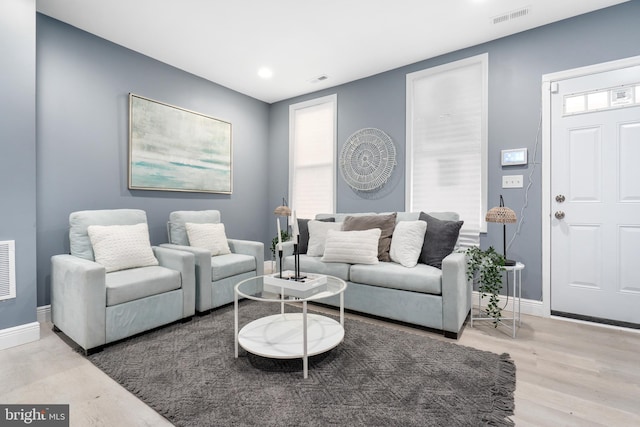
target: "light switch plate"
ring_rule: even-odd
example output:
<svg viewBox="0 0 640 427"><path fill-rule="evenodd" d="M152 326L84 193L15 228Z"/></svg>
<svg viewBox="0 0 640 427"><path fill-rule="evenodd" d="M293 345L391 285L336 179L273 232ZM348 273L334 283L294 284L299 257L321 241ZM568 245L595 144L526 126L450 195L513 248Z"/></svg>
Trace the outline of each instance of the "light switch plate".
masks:
<svg viewBox="0 0 640 427"><path fill-rule="evenodd" d="M502 188L523 188L523 175L504 175L502 178Z"/></svg>

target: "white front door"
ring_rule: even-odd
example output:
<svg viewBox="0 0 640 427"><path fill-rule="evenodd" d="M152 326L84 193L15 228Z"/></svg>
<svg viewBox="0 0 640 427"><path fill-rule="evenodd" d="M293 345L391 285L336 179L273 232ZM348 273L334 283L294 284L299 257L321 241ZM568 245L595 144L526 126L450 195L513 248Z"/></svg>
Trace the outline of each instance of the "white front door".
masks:
<svg viewBox="0 0 640 427"><path fill-rule="evenodd" d="M619 323L640 324L640 66L627 68L558 81L555 92L551 97L551 240L551 309L553 314L566 314L589 318L612 320Z"/></svg>

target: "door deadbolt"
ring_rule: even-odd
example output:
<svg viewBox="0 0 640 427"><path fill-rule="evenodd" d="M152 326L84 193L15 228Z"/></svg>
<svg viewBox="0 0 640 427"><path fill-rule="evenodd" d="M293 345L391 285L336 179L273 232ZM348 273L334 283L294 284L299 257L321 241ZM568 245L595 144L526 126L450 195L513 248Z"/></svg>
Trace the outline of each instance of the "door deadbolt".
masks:
<svg viewBox="0 0 640 427"><path fill-rule="evenodd" d="M565 196L561 194L560 194L556 196L555 200L559 203L563 203L565 200Z"/></svg>
<svg viewBox="0 0 640 427"><path fill-rule="evenodd" d="M560 220L564 218L565 217L565 213L562 211L556 211L555 213L555 217Z"/></svg>

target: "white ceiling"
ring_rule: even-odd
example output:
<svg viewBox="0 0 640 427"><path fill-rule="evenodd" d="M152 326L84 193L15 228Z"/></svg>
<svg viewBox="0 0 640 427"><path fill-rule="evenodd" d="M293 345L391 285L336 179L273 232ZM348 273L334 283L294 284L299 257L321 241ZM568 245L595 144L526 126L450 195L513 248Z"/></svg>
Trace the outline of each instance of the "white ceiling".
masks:
<svg viewBox="0 0 640 427"><path fill-rule="evenodd" d="M37 11L163 62L250 96L270 103L366 77L453 51L623 2L628 0L290 0L37 0ZM493 18L527 8L527 15L494 24ZM261 79L257 73L260 67L268 67L274 73L271 79ZM323 74L329 78L320 82L312 81Z"/></svg>

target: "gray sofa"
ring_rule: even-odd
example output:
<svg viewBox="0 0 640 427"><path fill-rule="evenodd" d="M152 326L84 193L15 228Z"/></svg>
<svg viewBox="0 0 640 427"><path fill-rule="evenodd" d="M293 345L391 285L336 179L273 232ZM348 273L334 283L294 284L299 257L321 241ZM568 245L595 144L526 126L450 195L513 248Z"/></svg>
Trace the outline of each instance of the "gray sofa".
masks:
<svg viewBox="0 0 640 427"><path fill-rule="evenodd" d="M471 308L471 289L466 277L466 259L463 253L454 251L442 259L442 269L420 263L411 269L394 262L381 262L371 265L324 262L317 256L300 255L300 270L304 272L330 275L338 277L346 281L348 285L345 295L345 308L359 312L434 329L443 332L446 337L457 339ZM294 270L293 242L284 242L283 247L283 270ZM318 214L315 219L335 218L335 222L342 222L349 216L376 214L343 214ZM419 219L421 212L397 212L396 222ZM457 221L459 216L454 213L429 213L438 220ZM339 305L338 297L323 299L323 303L335 306Z"/></svg>

